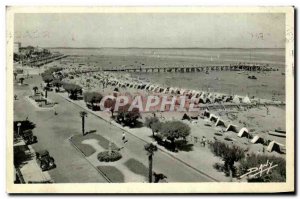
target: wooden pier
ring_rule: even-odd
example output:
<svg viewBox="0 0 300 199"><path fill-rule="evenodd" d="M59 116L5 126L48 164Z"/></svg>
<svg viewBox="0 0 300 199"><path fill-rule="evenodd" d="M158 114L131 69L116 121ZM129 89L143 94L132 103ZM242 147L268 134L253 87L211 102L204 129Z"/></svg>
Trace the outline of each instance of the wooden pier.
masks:
<svg viewBox="0 0 300 199"><path fill-rule="evenodd" d="M241 64L238 64L234 65L225 65L205 66L185 66L179 67L181 66L173 67L160 67L156 66L136 67L116 67L104 68L103 71L114 72L152 72L152 73L156 72L160 73L161 72L179 72L183 73L196 72L219 71L273 71L277 70L272 68L266 65L261 65Z"/></svg>

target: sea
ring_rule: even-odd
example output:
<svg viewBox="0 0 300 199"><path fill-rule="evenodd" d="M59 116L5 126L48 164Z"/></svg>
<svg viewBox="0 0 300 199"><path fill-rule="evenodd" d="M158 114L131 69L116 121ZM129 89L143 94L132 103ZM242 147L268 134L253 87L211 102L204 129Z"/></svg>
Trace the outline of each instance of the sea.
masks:
<svg viewBox="0 0 300 199"><path fill-rule="evenodd" d="M138 79L160 84L164 86L170 86L183 88L225 93L242 95L252 97L257 97L276 100L285 101L285 49L279 48L274 49L269 48L249 49L223 48L219 49L213 48L193 48L185 49L171 48L165 49L143 48L51 48L51 52L59 52L70 56L65 60L75 63L85 64L92 67L108 68L128 66L126 67L169 66L193 66L226 65L240 63L251 63L267 65L274 68L278 69L278 71L264 72L257 72L217 71L207 74L203 72L185 73L147 73L143 72L131 73L132 77ZM258 79L248 79L250 75L254 75Z"/></svg>

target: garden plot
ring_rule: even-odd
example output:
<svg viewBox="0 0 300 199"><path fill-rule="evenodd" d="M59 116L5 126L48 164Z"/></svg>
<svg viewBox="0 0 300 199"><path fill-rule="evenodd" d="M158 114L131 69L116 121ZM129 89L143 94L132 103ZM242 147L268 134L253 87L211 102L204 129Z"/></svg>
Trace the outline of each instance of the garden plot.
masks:
<svg viewBox="0 0 300 199"><path fill-rule="evenodd" d="M112 142L111 142L106 138L98 134L89 134L84 136L78 135L73 136L70 140L75 146L79 151L81 151L88 161L112 182L116 183L119 182L146 182L147 178L148 168L144 164L137 160L131 157L130 156L125 148L120 148ZM114 151L118 151L122 155L121 159L111 162L100 162L98 158L99 153L104 152L109 150Z"/></svg>

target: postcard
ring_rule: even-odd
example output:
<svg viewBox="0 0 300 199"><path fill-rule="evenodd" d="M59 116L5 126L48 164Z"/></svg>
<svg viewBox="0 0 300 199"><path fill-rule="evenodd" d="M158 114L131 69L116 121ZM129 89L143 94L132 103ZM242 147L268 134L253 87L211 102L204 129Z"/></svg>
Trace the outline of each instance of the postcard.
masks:
<svg viewBox="0 0 300 199"><path fill-rule="evenodd" d="M58 7L29 7L7 6L7 134L7 193L215 193L274 193L295 191L294 126L294 7L288 7Z"/></svg>

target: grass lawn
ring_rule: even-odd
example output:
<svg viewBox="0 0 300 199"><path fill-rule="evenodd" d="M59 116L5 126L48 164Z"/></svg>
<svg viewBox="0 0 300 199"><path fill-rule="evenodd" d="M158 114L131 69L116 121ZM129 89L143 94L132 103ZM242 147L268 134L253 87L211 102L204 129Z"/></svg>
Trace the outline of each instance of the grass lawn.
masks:
<svg viewBox="0 0 300 199"><path fill-rule="evenodd" d="M91 146L87 144L83 144L82 141L89 139L93 139L97 140L101 147L105 149L108 149L109 142L107 139L100 135L96 134L88 134L84 136L80 134L79 135L75 135L71 137L71 140L74 145L86 156L89 156L96 152L96 150ZM115 150L119 148L113 143L112 144L112 150Z"/></svg>
<svg viewBox="0 0 300 199"><path fill-rule="evenodd" d="M96 168L106 175L106 177L107 177L112 181L110 182L119 183L124 182L124 176L121 171L116 168L117 167L111 166L99 166Z"/></svg>
<svg viewBox="0 0 300 199"><path fill-rule="evenodd" d="M137 160L132 158L128 160L124 163L129 169L130 170L135 173L139 175L141 175L147 177L148 175L148 168L143 164Z"/></svg>

